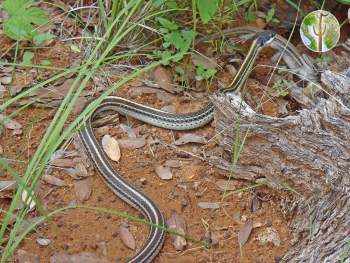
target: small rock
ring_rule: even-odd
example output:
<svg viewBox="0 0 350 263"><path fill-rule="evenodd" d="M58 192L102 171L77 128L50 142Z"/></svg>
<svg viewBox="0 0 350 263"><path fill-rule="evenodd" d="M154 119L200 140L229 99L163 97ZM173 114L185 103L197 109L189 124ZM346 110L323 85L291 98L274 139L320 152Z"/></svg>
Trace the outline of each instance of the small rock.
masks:
<svg viewBox="0 0 350 263"><path fill-rule="evenodd" d="M51 242L51 240L44 238L37 238L36 241L40 246L48 246Z"/></svg>
<svg viewBox="0 0 350 263"><path fill-rule="evenodd" d="M164 180L168 180L172 179L173 176L171 171L169 167L165 167L161 165L158 165L155 167L155 171L158 176L162 179Z"/></svg>
<svg viewBox="0 0 350 263"><path fill-rule="evenodd" d="M16 262L21 263L40 263L40 257L37 255L33 253L31 253L21 249L18 249L15 258L16 258Z"/></svg>
<svg viewBox="0 0 350 263"><path fill-rule="evenodd" d="M200 208L205 209L218 209L220 208L220 204L216 202L199 202L198 205Z"/></svg>

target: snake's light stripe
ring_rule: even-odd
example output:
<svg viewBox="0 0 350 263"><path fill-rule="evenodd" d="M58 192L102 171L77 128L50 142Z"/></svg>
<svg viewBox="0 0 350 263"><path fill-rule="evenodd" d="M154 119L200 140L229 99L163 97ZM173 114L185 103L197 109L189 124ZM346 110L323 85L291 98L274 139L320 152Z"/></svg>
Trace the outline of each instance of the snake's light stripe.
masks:
<svg viewBox="0 0 350 263"><path fill-rule="evenodd" d="M165 227L165 220L159 208L155 205L153 201L126 181L118 172L114 170L107 157L95 136L91 124L91 120L99 113L112 110L124 115L130 116L144 122L158 127L175 130L188 130L198 128L210 122L213 118L213 106L210 102L202 109L194 113L180 115L167 112L136 103L120 97L110 96L105 99L97 108L86 122L84 126L79 133L80 138L86 151L97 169L113 192L120 198L141 212L146 218L150 222L161 227ZM246 57L229 88L222 92L239 91L250 73L254 62L261 48L272 41L275 35L272 31L265 31L257 34L251 45L250 49ZM144 245L132 258L127 261L130 263L149 263L156 257L162 247L165 237L165 233L164 229L151 226L148 237Z"/></svg>

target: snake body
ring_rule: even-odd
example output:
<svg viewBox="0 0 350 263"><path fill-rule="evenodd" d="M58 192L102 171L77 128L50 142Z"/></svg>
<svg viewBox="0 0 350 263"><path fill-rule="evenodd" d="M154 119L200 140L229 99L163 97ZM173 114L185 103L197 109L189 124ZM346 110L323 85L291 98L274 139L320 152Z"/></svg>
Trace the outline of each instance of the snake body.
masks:
<svg viewBox="0 0 350 263"><path fill-rule="evenodd" d="M95 116L100 113L106 111L115 111L121 114L129 116L149 124L163 128L175 130L188 130L198 128L210 122L213 118L213 106L210 102L202 109L196 112L182 115L167 112L149 107L120 97L110 96L103 101L85 122L83 127L79 132L79 137L85 149L97 169L107 184L117 196L141 212L151 224L149 234L146 242L134 256L126 262L133 263L149 263L156 257L162 247L166 233L164 229L166 225L162 213L156 204L144 194L128 183L118 172L114 170L100 144L95 137L91 123ZM274 39L275 35L272 31L265 31L256 33L248 53L236 75L231 85L222 92L239 92L250 73L251 70L260 50Z"/></svg>

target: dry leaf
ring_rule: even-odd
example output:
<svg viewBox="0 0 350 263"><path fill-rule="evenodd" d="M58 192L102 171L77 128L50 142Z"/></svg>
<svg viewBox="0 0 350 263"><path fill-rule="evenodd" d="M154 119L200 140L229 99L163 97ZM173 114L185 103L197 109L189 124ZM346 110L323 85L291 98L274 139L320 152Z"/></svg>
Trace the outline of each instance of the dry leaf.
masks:
<svg viewBox="0 0 350 263"><path fill-rule="evenodd" d="M119 235L123 243L129 248L133 250L135 249L136 245L136 244L135 240L133 236L129 230L127 226L127 224L123 223L119 226Z"/></svg>
<svg viewBox="0 0 350 263"><path fill-rule="evenodd" d="M243 247L245 243L246 243L249 238L250 235L253 228L253 221L252 219L248 219L245 224L240 230L238 236L238 241L240 245L240 247Z"/></svg>
<svg viewBox="0 0 350 263"><path fill-rule="evenodd" d="M88 200L91 194L92 190L90 178L85 178L87 179L78 180L74 181L74 188L77 199L81 202Z"/></svg>
<svg viewBox="0 0 350 263"><path fill-rule="evenodd" d="M68 255L63 253L59 253L55 254L50 257L50 263L68 263L66 262L73 263L108 263L110 262L105 259L101 259L94 254L93 254L89 252L82 252L78 254Z"/></svg>
<svg viewBox="0 0 350 263"><path fill-rule="evenodd" d="M250 209L252 213L256 213L255 212L260 209L261 205L261 201L258 197L257 195L254 195L252 199L250 201Z"/></svg>
<svg viewBox="0 0 350 263"><path fill-rule="evenodd" d="M59 167L68 167L66 168L74 167L74 163L72 159L64 158L53 158L51 161L51 165L53 165Z"/></svg>
<svg viewBox="0 0 350 263"><path fill-rule="evenodd" d="M157 84L163 89L172 93L174 92L174 87L172 81L172 76L171 72L164 67L163 66L159 66L155 69L154 74L154 79Z"/></svg>
<svg viewBox="0 0 350 263"><path fill-rule="evenodd" d="M199 202L198 205L200 208L205 209L218 209L220 208L220 204L216 202Z"/></svg>
<svg viewBox="0 0 350 263"><path fill-rule="evenodd" d="M44 174L42 177L42 178L46 183L57 186L63 186L65 185L64 181L56 177L49 174Z"/></svg>
<svg viewBox="0 0 350 263"><path fill-rule="evenodd" d="M172 179L172 175L173 176L171 171L169 167L165 167L161 165L156 165L155 170L156 174L162 179L164 180L168 180Z"/></svg>
<svg viewBox="0 0 350 263"><path fill-rule="evenodd" d="M179 215L176 211L172 210L171 209L171 214L169 219L167 220L167 224L168 228L173 230L177 232L176 233L184 235L186 234L186 224L184 218ZM173 234L171 234L171 236L173 240L173 244L176 250L182 251L186 247L187 241L186 243L186 239L181 236Z"/></svg>
<svg viewBox="0 0 350 263"><path fill-rule="evenodd" d="M203 65L205 69L214 69L217 67L217 63L215 59L216 58L210 58L200 54L193 53L191 56L192 60L192 63L196 66L198 66Z"/></svg>
<svg viewBox="0 0 350 263"><path fill-rule="evenodd" d="M181 167L181 164L179 160L167 160L164 162L164 166L167 166L173 168L177 168Z"/></svg>
<svg viewBox="0 0 350 263"><path fill-rule="evenodd" d="M189 133L183 135L174 142L174 144L180 146L178 145L183 145L189 143L198 143L205 144L206 142L205 138L201 136L195 134Z"/></svg>
<svg viewBox="0 0 350 263"><path fill-rule="evenodd" d="M6 181L0 181L0 191L6 191L18 189L17 188L18 185L17 185L16 181L12 180L7 180L9 181L4 180Z"/></svg>
<svg viewBox="0 0 350 263"><path fill-rule="evenodd" d="M5 127L5 128L13 130L17 130L22 129L22 125L16 121L9 118L5 115L4 114L0 114L0 123L4 125Z"/></svg>
<svg viewBox="0 0 350 263"><path fill-rule="evenodd" d="M145 146L146 142L145 138L141 137L137 137L139 138L123 138L118 140L120 147L129 148L127 149L132 149L143 148L141 147Z"/></svg>
<svg viewBox="0 0 350 263"><path fill-rule="evenodd" d="M237 182L236 182L232 180L227 180L221 179L215 182L215 183L221 191L229 191L236 190L237 188Z"/></svg>
<svg viewBox="0 0 350 263"><path fill-rule="evenodd" d="M137 129L134 129L129 126L122 123L122 124L119 125L120 128L125 132L126 132L129 138L136 138L138 134L139 133L135 130Z"/></svg>
<svg viewBox="0 0 350 263"><path fill-rule="evenodd" d="M118 141L109 135L104 135L102 139L102 146L105 152L110 159L114 161L118 162L121 156L121 154L119 146Z"/></svg>
<svg viewBox="0 0 350 263"><path fill-rule="evenodd" d="M5 85L10 84L12 81L12 77L10 76L4 76L0 78L0 83L4 84Z"/></svg>

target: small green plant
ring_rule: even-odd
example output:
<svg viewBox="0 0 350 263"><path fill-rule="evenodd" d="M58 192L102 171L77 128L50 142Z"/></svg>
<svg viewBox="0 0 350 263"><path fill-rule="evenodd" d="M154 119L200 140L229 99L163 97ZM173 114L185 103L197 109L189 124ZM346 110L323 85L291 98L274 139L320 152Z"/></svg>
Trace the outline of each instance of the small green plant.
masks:
<svg viewBox="0 0 350 263"><path fill-rule="evenodd" d="M196 74L196 78L197 80L201 80L205 79L206 80L210 80L216 74L217 70L213 68L207 68L202 64L201 64L197 67Z"/></svg>
<svg viewBox="0 0 350 263"><path fill-rule="evenodd" d="M279 22L279 20L275 18L274 19L275 13L275 5L272 5L272 6L267 12L263 18L264 18L267 23L272 22Z"/></svg>
<svg viewBox="0 0 350 263"><path fill-rule="evenodd" d="M280 79L278 80L273 84L272 88L275 90L279 91L279 96L280 96L284 97L288 95L287 89L290 84L291 83L287 80L283 79L283 80Z"/></svg>
<svg viewBox="0 0 350 263"><path fill-rule="evenodd" d="M33 40L34 44L38 46L45 41L53 38L52 34L44 33L38 33L34 26L41 26L46 23L47 23L48 19L47 15L39 8L32 6L34 2L33 0L4 0L3 7L8 16L4 21L3 28L5 34L9 37L13 39L18 41L27 40Z"/></svg>
<svg viewBox="0 0 350 263"><path fill-rule="evenodd" d="M193 30L180 30L176 24L165 18L158 17L157 20L162 26L160 32L164 34L163 39L163 47L167 49L163 51L158 50L153 53L158 57L165 59L169 58L175 54L171 61L176 62L182 59L185 53L189 50L194 34ZM171 48L175 48L172 51Z"/></svg>

